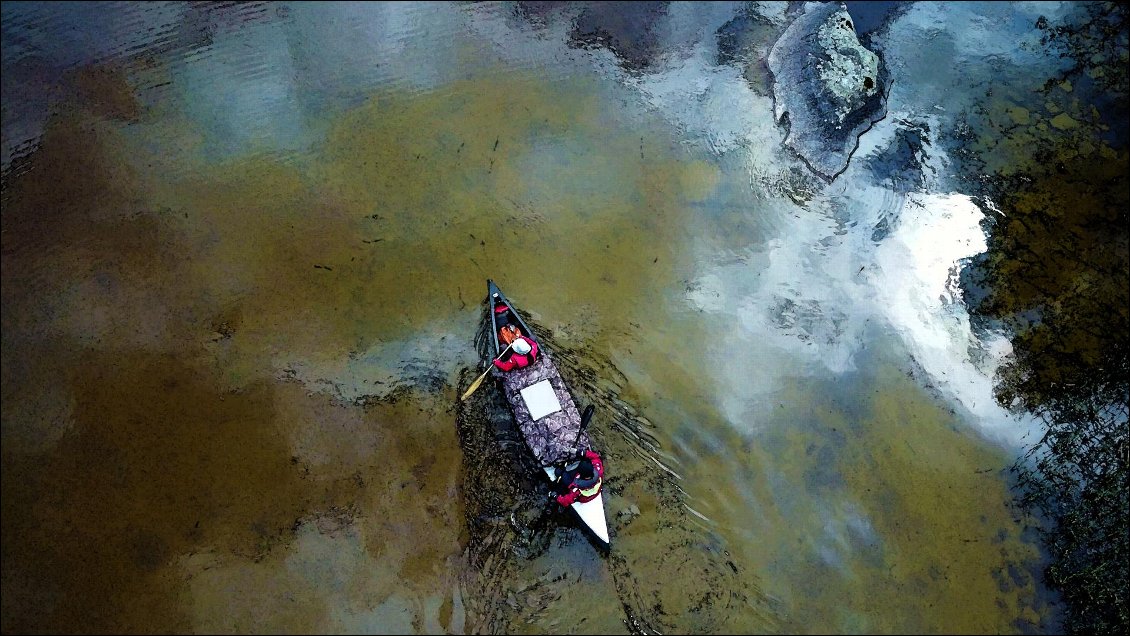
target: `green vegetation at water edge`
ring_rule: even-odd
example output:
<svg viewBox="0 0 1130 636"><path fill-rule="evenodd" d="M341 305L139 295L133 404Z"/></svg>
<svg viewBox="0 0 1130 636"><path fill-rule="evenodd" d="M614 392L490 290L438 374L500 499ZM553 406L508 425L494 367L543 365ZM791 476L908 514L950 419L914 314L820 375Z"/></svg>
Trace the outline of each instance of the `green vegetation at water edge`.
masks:
<svg viewBox="0 0 1130 636"><path fill-rule="evenodd" d="M971 152L986 178L987 195L997 203L987 251L966 275L978 286L972 308L977 316L1009 327L1014 353L1000 371L996 388L997 400L1006 407L1035 414L1046 424L1046 432L1015 465L1021 507L1041 518L1041 533L1050 558L1045 580L1064 600L1064 629L1069 633L1125 633L1130 627L1130 535L1130 475L1127 426L1130 368L1130 279L1128 161L1125 124L1127 100L1127 34L1125 5L1087 3L1074 16L1054 25L1043 18L1034 26L1044 32L1044 43L1073 61L1073 67L1028 95L993 96L974 117L984 117L984 137L972 140Z"/></svg>

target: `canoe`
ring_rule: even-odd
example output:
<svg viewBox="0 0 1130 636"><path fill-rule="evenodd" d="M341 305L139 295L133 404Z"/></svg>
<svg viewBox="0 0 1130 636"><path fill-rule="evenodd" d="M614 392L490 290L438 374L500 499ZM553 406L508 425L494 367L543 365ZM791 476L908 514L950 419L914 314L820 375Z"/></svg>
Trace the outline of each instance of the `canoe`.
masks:
<svg viewBox="0 0 1130 636"><path fill-rule="evenodd" d="M516 325L522 334L538 344L538 355L530 366L495 373L500 379L504 394L528 448L541 467L551 486L555 484L557 468L574 460L580 451L591 450L591 441L582 424L582 417L567 386L553 362L552 355L493 281L488 279L488 307L491 323L493 357L497 358L506 347L499 339L500 321L506 321ZM569 507L606 549L610 543L602 492L589 502L577 502ZM498 305L505 305L510 310L501 315L496 312ZM590 407L585 416L592 416Z"/></svg>

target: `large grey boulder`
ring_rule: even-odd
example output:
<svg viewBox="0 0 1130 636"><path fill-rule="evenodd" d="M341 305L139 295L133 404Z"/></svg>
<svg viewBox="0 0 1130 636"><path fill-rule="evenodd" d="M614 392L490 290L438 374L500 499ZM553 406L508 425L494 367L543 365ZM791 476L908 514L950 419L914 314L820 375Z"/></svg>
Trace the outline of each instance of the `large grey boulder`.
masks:
<svg viewBox="0 0 1130 636"><path fill-rule="evenodd" d="M862 133L885 116L885 101L889 86L889 76L880 57L860 43L845 5L838 2L807 2L800 13L774 44L769 54L768 65L772 74L775 117L779 124L787 121L789 130L785 143L797 153L813 171L831 180L845 169Z"/></svg>

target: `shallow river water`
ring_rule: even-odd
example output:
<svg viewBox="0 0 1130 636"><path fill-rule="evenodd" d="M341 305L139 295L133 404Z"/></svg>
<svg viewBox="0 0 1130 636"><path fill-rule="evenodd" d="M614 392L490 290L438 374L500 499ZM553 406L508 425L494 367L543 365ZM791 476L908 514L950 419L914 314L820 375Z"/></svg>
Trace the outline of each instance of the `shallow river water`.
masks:
<svg viewBox="0 0 1130 636"><path fill-rule="evenodd" d="M955 176L950 157L963 114L993 93L1021 102L1064 62L1036 47L1035 19L1069 9L1056 3L881 4L889 20L869 35L893 74L887 116L864 135L846 171L828 183L783 147L763 58L788 19L785 3L675 3L642 7L495 3L5 3L3 7L3 631L12 632L828 633L1039 633L1056 630L1056 607L1040 584L1041 550L1011 505L1008 469L1033 426L995 405L990 387L1007 340L974 335L956 282L961 262L985 249L981 210ZM569 516L550 506L490 381L465 404L458 397L483 368L474 346L488 278L494 279L542 333L582 403L598 405L590 433L607 460L611 553L597 551ZM718 29L749 12L740 55L720 53Z"/></svg>

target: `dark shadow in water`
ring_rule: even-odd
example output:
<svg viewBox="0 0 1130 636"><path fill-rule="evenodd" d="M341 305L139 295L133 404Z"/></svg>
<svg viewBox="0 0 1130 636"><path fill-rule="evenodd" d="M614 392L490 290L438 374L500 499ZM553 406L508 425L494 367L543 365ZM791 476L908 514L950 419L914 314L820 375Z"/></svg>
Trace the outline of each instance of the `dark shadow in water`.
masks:
<svg viewBox="0 0 1130 636"><path fill-rule="evenodd" d="M113 633L182 631L191 625L179 598L178 575L169 575L169 564L205 545L256 563L291 538L294 521L306 512L309 489L300 466L289 461L285 443L273 423L274 386L259 383L240 392L220 393L175 355L121 350L81 352L76 364L65 364L56 380L74 390L74 427L49 453L29 455L4 452L4 633L87 631ZM42 348L65 358L75 343Z"/></svg>
<svg viewBox="0 0 1130 636"><path fill-rule="evenodd" d="M605 507L609 522L612 547L608 553L597 552L606 567L623 613L621 620L631 634L728 632L727 621L755 619L768 632L777 624L770 602L758 589L753 575L732 559L722 538L689 510L677 473L662 460L652 424L622 397L628 380L606 357L585 346L573 347L558 341L548 328L524 316L544 347L551 352L578 405L594 404L597 412L589 431L606 462ZM560 594L541 591L519 603L509 585L521 577L522 563L543 556L552 546L588 537L571 514L548 501L549 490L510 413L500 390L490 378L474 395L457 407L457 425L465 459L464 490L470 566L465 583L469 632L507 633L537 618L538 605L554 603ZM489 363L489 322L485 311L477 342L484 366ZM567 572L543 587L574 586ZM479 372L469 369L460 376L460 394Z"/></svg>
<svg viewBox="0 0 1130 636"><path fill-rule="evenodd" d="M579 3L522 1L515 4L514 13L537 28L543 28L549 21L568 19L571 25L568 42L571 47L589 49L606 48L614 54L623 68L632 73L646 72L654 66L664 52L660 43L659 32L667 18L669 2L640 1L627 3L583 2Z"/></svg>

